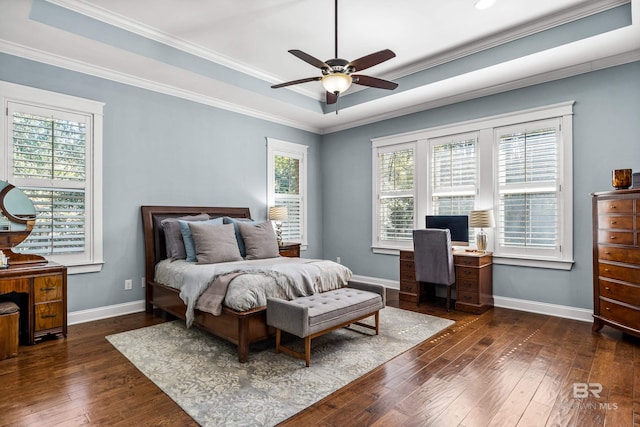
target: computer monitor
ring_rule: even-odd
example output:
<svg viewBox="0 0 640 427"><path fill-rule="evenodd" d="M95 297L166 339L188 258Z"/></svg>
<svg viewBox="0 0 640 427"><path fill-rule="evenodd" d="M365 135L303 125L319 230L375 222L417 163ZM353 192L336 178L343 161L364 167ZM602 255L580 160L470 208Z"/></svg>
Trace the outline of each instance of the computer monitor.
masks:
<svg viewBox="0 0 640 427"><path fill-rule="evenodd" d="M452 245L461 246L469 246L469 234L468 215L426 215L426 228L450 229Z"/></svg>

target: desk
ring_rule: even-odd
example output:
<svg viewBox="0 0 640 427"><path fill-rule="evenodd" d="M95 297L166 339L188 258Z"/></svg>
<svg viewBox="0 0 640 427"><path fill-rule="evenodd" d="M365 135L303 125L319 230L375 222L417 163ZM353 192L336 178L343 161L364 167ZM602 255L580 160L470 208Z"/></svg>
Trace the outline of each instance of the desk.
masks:
<svg viewBox="0 0 640 427"><path fill-rule="evenodd" d="M61 265L49 262L38 264L23 264L11 266L9 268L0 270L0 294L18 293L27 295L27 305L20 304L21 322L26 321L28 334L27 343L34 344L48 335L67 335L67 301L66 297L67 283L66 267Z"/></svg>
<svg viewBox="0 0 640 427"><path fill-rule="evenodd" d="M479 314L493 307L492 274L492 253L457 251L454 254L454 259L456 282L456 300L455 309L457 310ZM400 255L400 287L399 300L420 303L425 292L415 278L415 268L413 250L401 250Z"/></svg>

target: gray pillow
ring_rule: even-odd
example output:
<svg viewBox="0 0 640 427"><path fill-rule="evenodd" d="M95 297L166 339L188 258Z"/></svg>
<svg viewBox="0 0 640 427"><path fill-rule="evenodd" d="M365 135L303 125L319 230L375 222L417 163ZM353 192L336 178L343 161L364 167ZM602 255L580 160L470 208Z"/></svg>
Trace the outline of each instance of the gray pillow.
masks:
<svg viewBox="0 0 640 427"><path fill-rule="evenodd" d="M256 259L273 258L279 256L279 248L273 227L270 221L266 221L258 224L249 224L238 221L237 225L245 245L246 253L245 259L249 260Z"/></svg>
<svg viewBox="0 0 640 427"><path fill-rule="evenodd" d="M209 220L209 215L203 213L201 214L176 218L169 218L163 219L160 223L163 229L165 237L166 255L168 259L174 260L187 258L182 235L178 222L178 220L191 221L200 221Z"/></svg>
<svg viewBox="0 0 640 427"><path fill-rule="evenodd" d="M218 225L199 222L188 222L195 245L197 262L199 264L209 264L225 262L242 260L238 246L233 225L231 224L222 224Z"/></svg>

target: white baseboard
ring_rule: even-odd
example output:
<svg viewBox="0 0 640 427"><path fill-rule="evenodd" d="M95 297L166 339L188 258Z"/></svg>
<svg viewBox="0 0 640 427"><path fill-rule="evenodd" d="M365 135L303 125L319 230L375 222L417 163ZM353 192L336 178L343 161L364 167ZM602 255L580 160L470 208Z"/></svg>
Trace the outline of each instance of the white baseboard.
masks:
<svg viewBox="0 0 640 427"><path fill-rule="evenodd" d="M96 320L104 319L133 313L142 312L145 310L145 301L143 300L90 309L72 312L68 313L68 324L71 325L84 323Z"/></svg>
<svg viewBox="0 0 640 427"><path fill-rule="evenodd" d="M593 310L574 307L540 302L499 296L494 296L494 305L497 307L529 312L589 322L593 321ZM379 284L391 289L399 289L399 281L357 275L353 275L352 279L360 282Z"/></svg>
<svg viewBox="0 0 640 427"><path fill-rule="evenodd" d="M359 275L352 275L352 280L366 283L379 284L385 286L386 288L390 288L399 290L400 289L398 281L391 280Z"/></svg>
<svg viewBox="0 0 640 427"><path fill-rule="evenodd" d="M553 304L498 296L494 296L494 305L497 307L506 308L536 313L588 322L593 322L593 311L589 309Z"/></svg>

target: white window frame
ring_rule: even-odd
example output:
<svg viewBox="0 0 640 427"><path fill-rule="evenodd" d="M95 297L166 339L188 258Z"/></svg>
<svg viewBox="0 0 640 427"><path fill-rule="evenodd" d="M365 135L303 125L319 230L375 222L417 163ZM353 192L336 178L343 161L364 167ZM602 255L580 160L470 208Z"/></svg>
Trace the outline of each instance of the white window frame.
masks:
<svg viewBox="0 0 640 427"><path fill-rule="evenodd" d="M302 235L302 239L294 242L301 244L301 250L306 250L308 246L307 217L308 213L307 204L307 160L308 146L267 137L267 212L270 206L274 206L275 194L274 169L274 158L278 155L298 159L300 162L300 175L299 180L302 215L300 227Z"/></svg>
<svg viewBox="0 0 640 427"><path fill-rule="evenodd" d="M414 176L416 197L414 203L416 228L424 227L424 218L430 211L431 202L430 185L430 140L446 136L475 132L478 134L478 179L475 209L493 208L496 213L499 201L496 189L497 171L495 129L513 125L550 119L557 119L561 122L559 162L560 168L558 183L562 190L561 195L559 217L559 228L560 250L553 256L542 256L538 253L526 252L515 254L496 251L495 239L496 234L494 229L485 229L488 235L489 245L488 250L494 252L494 263L499 264L570 270L573 264L573 166L572 162L573 142L572 125L574 100L560 103L524 110L395 135L372 139L373 156L377 147L412 142L416 143L416 172ZM372 217L374 223L372 248L374 253L398 254L398 248L381 245L375 240L377 211L375 200L376 171L375 166L372 173L374 198Z"/></svg>
<svg viewBox="0 0 640 427"><path fill-rule="evenodd" d="M413 149L414 157L413 190L401 193L396 193L397 197L408 196L413 197L414 203L414 211L416 208L416 192L417 152L416 141L411 142L397 143L389 143L373 144L372 161L373 180L372 201L373 206L372 210L373 214L372 219L372 247L376 253L396 253L401 249L409 249L413 248L413 242L410 240L382 240L380 236L380 216L379 211L381 196L381 192L379 187L380 181L379 158L381 154L409 149ZM414 213L414 227L415 229L416 218Z"/></svg>
<svg viewBox="0 0 640 427"><path fill-rule="evenodd" d="M10 149L12 145L12 135L9 135L9 125L8 108L9 103L23 104L28 106L89 116L90 120L87 129L86 163L85 212L86 217L85 228L86 250L80 254L58 255L49 255L45 257L49 260L67 266L69 274L76 274L100 271L104 262L103 257L103 236L102 191L103 111L104 103L6 82L0 80L0 99L2 103L4 114L4 119L0 121L0 179L8 180L11 175L12 158Z"/></svg>

